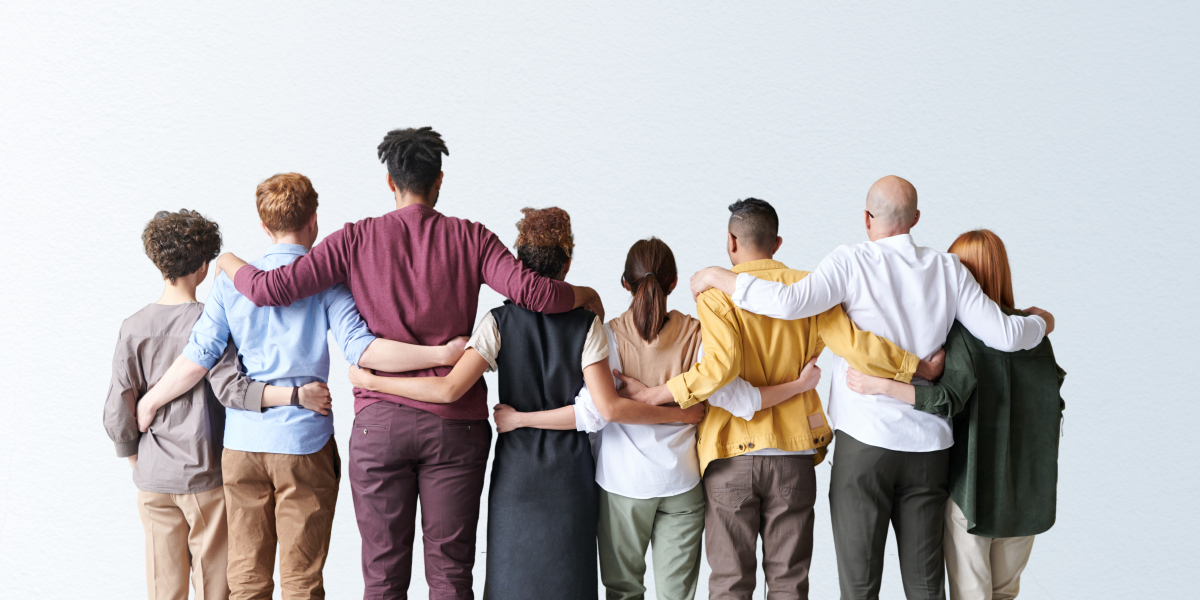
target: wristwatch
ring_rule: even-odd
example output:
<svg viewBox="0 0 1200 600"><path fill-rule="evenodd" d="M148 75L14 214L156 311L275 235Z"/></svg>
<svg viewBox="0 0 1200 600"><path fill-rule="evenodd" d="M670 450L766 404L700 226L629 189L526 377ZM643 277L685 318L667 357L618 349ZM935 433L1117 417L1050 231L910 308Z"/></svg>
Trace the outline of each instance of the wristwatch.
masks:
<svg viewBox="0 0 1200 600"><path fill-rule="evenodd" d="M299 395L299 387L293 387L290 400L290 406L300 406Z"/></svg>

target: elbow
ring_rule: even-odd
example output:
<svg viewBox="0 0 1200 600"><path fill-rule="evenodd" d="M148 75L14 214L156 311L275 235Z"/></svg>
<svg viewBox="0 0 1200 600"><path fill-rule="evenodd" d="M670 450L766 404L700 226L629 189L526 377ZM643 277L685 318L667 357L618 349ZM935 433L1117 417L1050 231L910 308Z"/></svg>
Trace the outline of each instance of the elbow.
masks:
<svg viewBox="0 0 1200 600"><path fill-rule="evenodd" d="M622 411L616 406L614 402L597 402L596 407L602 418L608 422L619 422L624 415L624 411Z"/></svg>

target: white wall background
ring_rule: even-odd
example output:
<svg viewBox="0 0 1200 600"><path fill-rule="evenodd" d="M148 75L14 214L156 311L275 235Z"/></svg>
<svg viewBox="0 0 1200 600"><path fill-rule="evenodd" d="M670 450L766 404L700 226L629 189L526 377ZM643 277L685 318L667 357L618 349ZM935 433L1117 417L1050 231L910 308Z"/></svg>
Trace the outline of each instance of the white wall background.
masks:
<svg viewBox="0 0 1200 600"><path fill-rule="evenodd" d="M579 251L570 280L600 289L613 316L628 304L618 282L626 249L636 239L656 234L673 246L683 274L727 260L722 249L728 202L754 194L775 203L783 220L781 260L810 269L836 245L864 240L859 213L868 184L888 172L906 176L920 189L923 218L915 233L919 243L944 249L959 232L985 225L1008 242L1019 305L1037 304L1057 314L1056 348L1067 377L1058 525L1037 540L1022 598L1183 597L1196 573L1197 409L1195 387L1185 382L1197 364L1196 261L1200 7L1187 2L934 3L764 3L757 6L621 3L405 3L79 3L8 1L0 5L0 320L0 373L5 383L0 441L0 598L135 598L144 595L143 539L127 463L114 456L99 419L120 320L159 297L159 277L139 245L142 226L159 209L196 208L220 223L228 250L256 258L266 245L253 208L253 186L272 173L295 170L310 175L320 193L323 230L390 210L392 202L373 148L389 128L431 124L450 146L440 210L485 223L511 244L519 207L557 205L571 212ZM360 595L359 543L348 483L343 484L326 576L331 599ZM838 595L823 465L812 579L814 599ZM345 440L353 410L341 356L331 373L341 439ZM883 597L903 597L892 549ZM423 566L416 564L412 593L424 598ZM671 307L692 312L689 296L677 293ZM485 289L481 310L501 300Z"/></svg>

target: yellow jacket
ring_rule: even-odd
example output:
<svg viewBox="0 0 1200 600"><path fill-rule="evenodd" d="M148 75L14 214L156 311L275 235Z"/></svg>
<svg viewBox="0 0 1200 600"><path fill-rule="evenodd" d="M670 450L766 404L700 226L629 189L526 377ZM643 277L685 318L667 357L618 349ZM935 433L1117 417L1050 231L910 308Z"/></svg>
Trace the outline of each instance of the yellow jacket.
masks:
<svg viewBox="0 0 1200 600"><path fill-rule="evenodd" d="M711 395L738 376L757 387L781 384L797 379L803 365L827 346L862 373L909 382L920 360L882 337L858 329L839 305L815 317L796 320L778 320L737 309L729 296L713 288L700 295L696 304L704 343L704 359L685 373L670 379L667 384L676 402L685 408L708 399ZM698 427L697 443L702 473L710 461L767 448L795 451L819 449L814 459L817 464L824 458L825 448L832 440L832 433L816 390L811 390L755 414L749 422L711 405ZM757 260L734 266L733 271L791 285L810 273L791 269L776 260Z"/></svg>

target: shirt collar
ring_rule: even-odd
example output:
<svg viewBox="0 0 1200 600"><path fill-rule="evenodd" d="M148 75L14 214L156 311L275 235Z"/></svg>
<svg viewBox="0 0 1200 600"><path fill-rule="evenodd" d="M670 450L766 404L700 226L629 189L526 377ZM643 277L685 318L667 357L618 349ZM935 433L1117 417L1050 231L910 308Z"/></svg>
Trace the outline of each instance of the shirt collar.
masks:
<svg viewBox="0 0 1200 600"><path fill-rule="evenodd" d="M875 243L883 244L898 249L902 249L906 247L915 248L916 246L911 234L906 233L879 239Z"/></svg>
<svg viewBox="0 0 1200 600"><path fill-rule="evenodd" d="M771 259L761 259L759 260L750 261L734 266L731 270L735 273L743 273L753 271L776 269L787 269L784 263Z"/></svg>
<svg viewBox="0 0 1200 600"><path fill-rule="evenodd" d="M280 243L269 246L265 254L265 255L282 254L297 255L297 256L306 254L308 251L304 246L295 244Z"/></svg>

